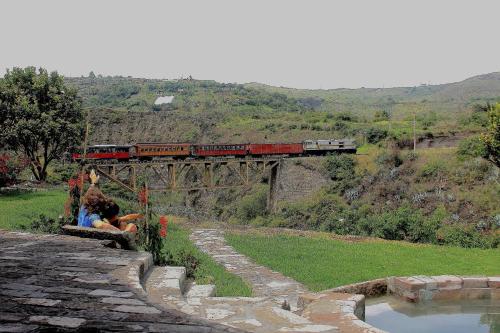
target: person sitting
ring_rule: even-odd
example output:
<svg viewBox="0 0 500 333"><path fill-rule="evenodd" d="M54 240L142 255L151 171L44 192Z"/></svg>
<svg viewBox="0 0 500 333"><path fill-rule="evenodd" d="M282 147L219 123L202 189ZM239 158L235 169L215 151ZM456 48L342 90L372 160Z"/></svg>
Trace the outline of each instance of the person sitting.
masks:
<svg viewBox="0 0 500 333"><path fill-rule="evenodd" d="M120 218L118 217L119 207L115 202L105 196L96 186L99 176L96 175L93 169L90 174L91 185L83 197L83 203L80 209L78 217L78 226L83 227L93 227L99 229L122 231L127 231L133 233L137 233L137 225L126 222L133 219L141 218L141 214L131 214Z"/></svg>
<svg viewBox="0 0 500 333"><path fill-rule="evenodd" d="M131 220L136 219L143 217L139 214L131 214L120 217L118 217L119 207L114 201L109 199L105 206L105 207L102 213L103 221L108 223L122 231L125 231L133 233L137 233L137 226L132 223L127 222Z"/></svg>
<svg viewBox="0 0 500 333"><path fill-rule="evenodd" d="M119 231L120 229L104 221L103 220L100 215L105 205L108 200L102 193L95 185L96 184L91 184L90 188L88 189L83 198L83 203L80 209L78 217L78 226L83 227L93 227L98 229L102 229L115 230Z"/></svg>

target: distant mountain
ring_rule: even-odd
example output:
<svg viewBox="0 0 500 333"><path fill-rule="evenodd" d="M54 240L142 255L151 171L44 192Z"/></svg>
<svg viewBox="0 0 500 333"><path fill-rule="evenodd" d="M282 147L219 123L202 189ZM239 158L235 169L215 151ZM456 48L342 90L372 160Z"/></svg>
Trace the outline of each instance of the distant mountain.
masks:
<svg viewBox="0 0 500 333"><path fill-rule="evenodd" d="M496 72L487 74L475 76L459 82L436 85L423 85L412 87L345 89L347 88L323 90L295 89L293 88L275 87L257 83L251 83L244 85L247 87L286 94L288 96L298 98L313 98L322 99L327 106L334 106L335 104L355 107L356 105L379 106L386 106L392 104L427 103L433 104L436 111L453 108L463 109L477 102L495 101L500 99L500 72Z"/></svg>

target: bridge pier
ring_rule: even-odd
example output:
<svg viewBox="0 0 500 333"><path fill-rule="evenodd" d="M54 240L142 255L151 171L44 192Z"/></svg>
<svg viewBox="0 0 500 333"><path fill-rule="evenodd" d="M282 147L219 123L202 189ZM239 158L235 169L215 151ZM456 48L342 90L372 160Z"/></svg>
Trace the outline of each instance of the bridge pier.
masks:
<svg viewBox="0 0 500 333"><path fill-rule="evenodd" d="M278 188L278 181L281 171L281 163L282 162L278 161L270 165L269 172L269 178L268 180L269 188L267 204L267 209L268 213L274 213L276 209L276 200Z"/></svg>

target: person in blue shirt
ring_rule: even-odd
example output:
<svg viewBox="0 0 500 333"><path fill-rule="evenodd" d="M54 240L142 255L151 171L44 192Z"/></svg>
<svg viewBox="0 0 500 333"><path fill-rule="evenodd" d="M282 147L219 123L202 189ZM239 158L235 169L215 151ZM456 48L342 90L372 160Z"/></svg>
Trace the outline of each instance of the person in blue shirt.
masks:
<svg viewBox="0 0 500 333"><path fill-rule="evenodd" d="M78 217L78 226L83 227L91 227L101 229L124 231L135 233L137 232L137 226L132 223L127 223L127 221L134 219L141 218L142 216L138 214L131 214L122 217L118 217L119 207L113 200L109 199L97 188L96 184L99 178L95 173L93 169L90 175L91 184L83 198L83 203L80 209Z"/></svg>
<svg viewBox="0 0 500 333"><path fill-rule="evenodd" d="M91 184L90 188L88 189L83 198L83 203L80 209L78 217L78 226L83 227L92 227L100 229L116 230L119 231L120 229L114 226L101 217L101 215L106 208L109 203L109 201L95 185Z"/></svg>

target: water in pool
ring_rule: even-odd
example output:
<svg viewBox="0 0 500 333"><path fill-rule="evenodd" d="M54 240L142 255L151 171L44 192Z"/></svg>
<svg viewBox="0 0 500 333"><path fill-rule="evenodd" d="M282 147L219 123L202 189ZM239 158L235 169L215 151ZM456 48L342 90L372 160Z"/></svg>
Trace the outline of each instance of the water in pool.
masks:
<svg viewBox="0 0 500 333"><path fill-rule="evenodd" d="M446 301L436 301L421 303L411 303L392 296L384 296L366 300L365 321L373 326L392 333L500 333L500 301L486 300Z"/></svg>

